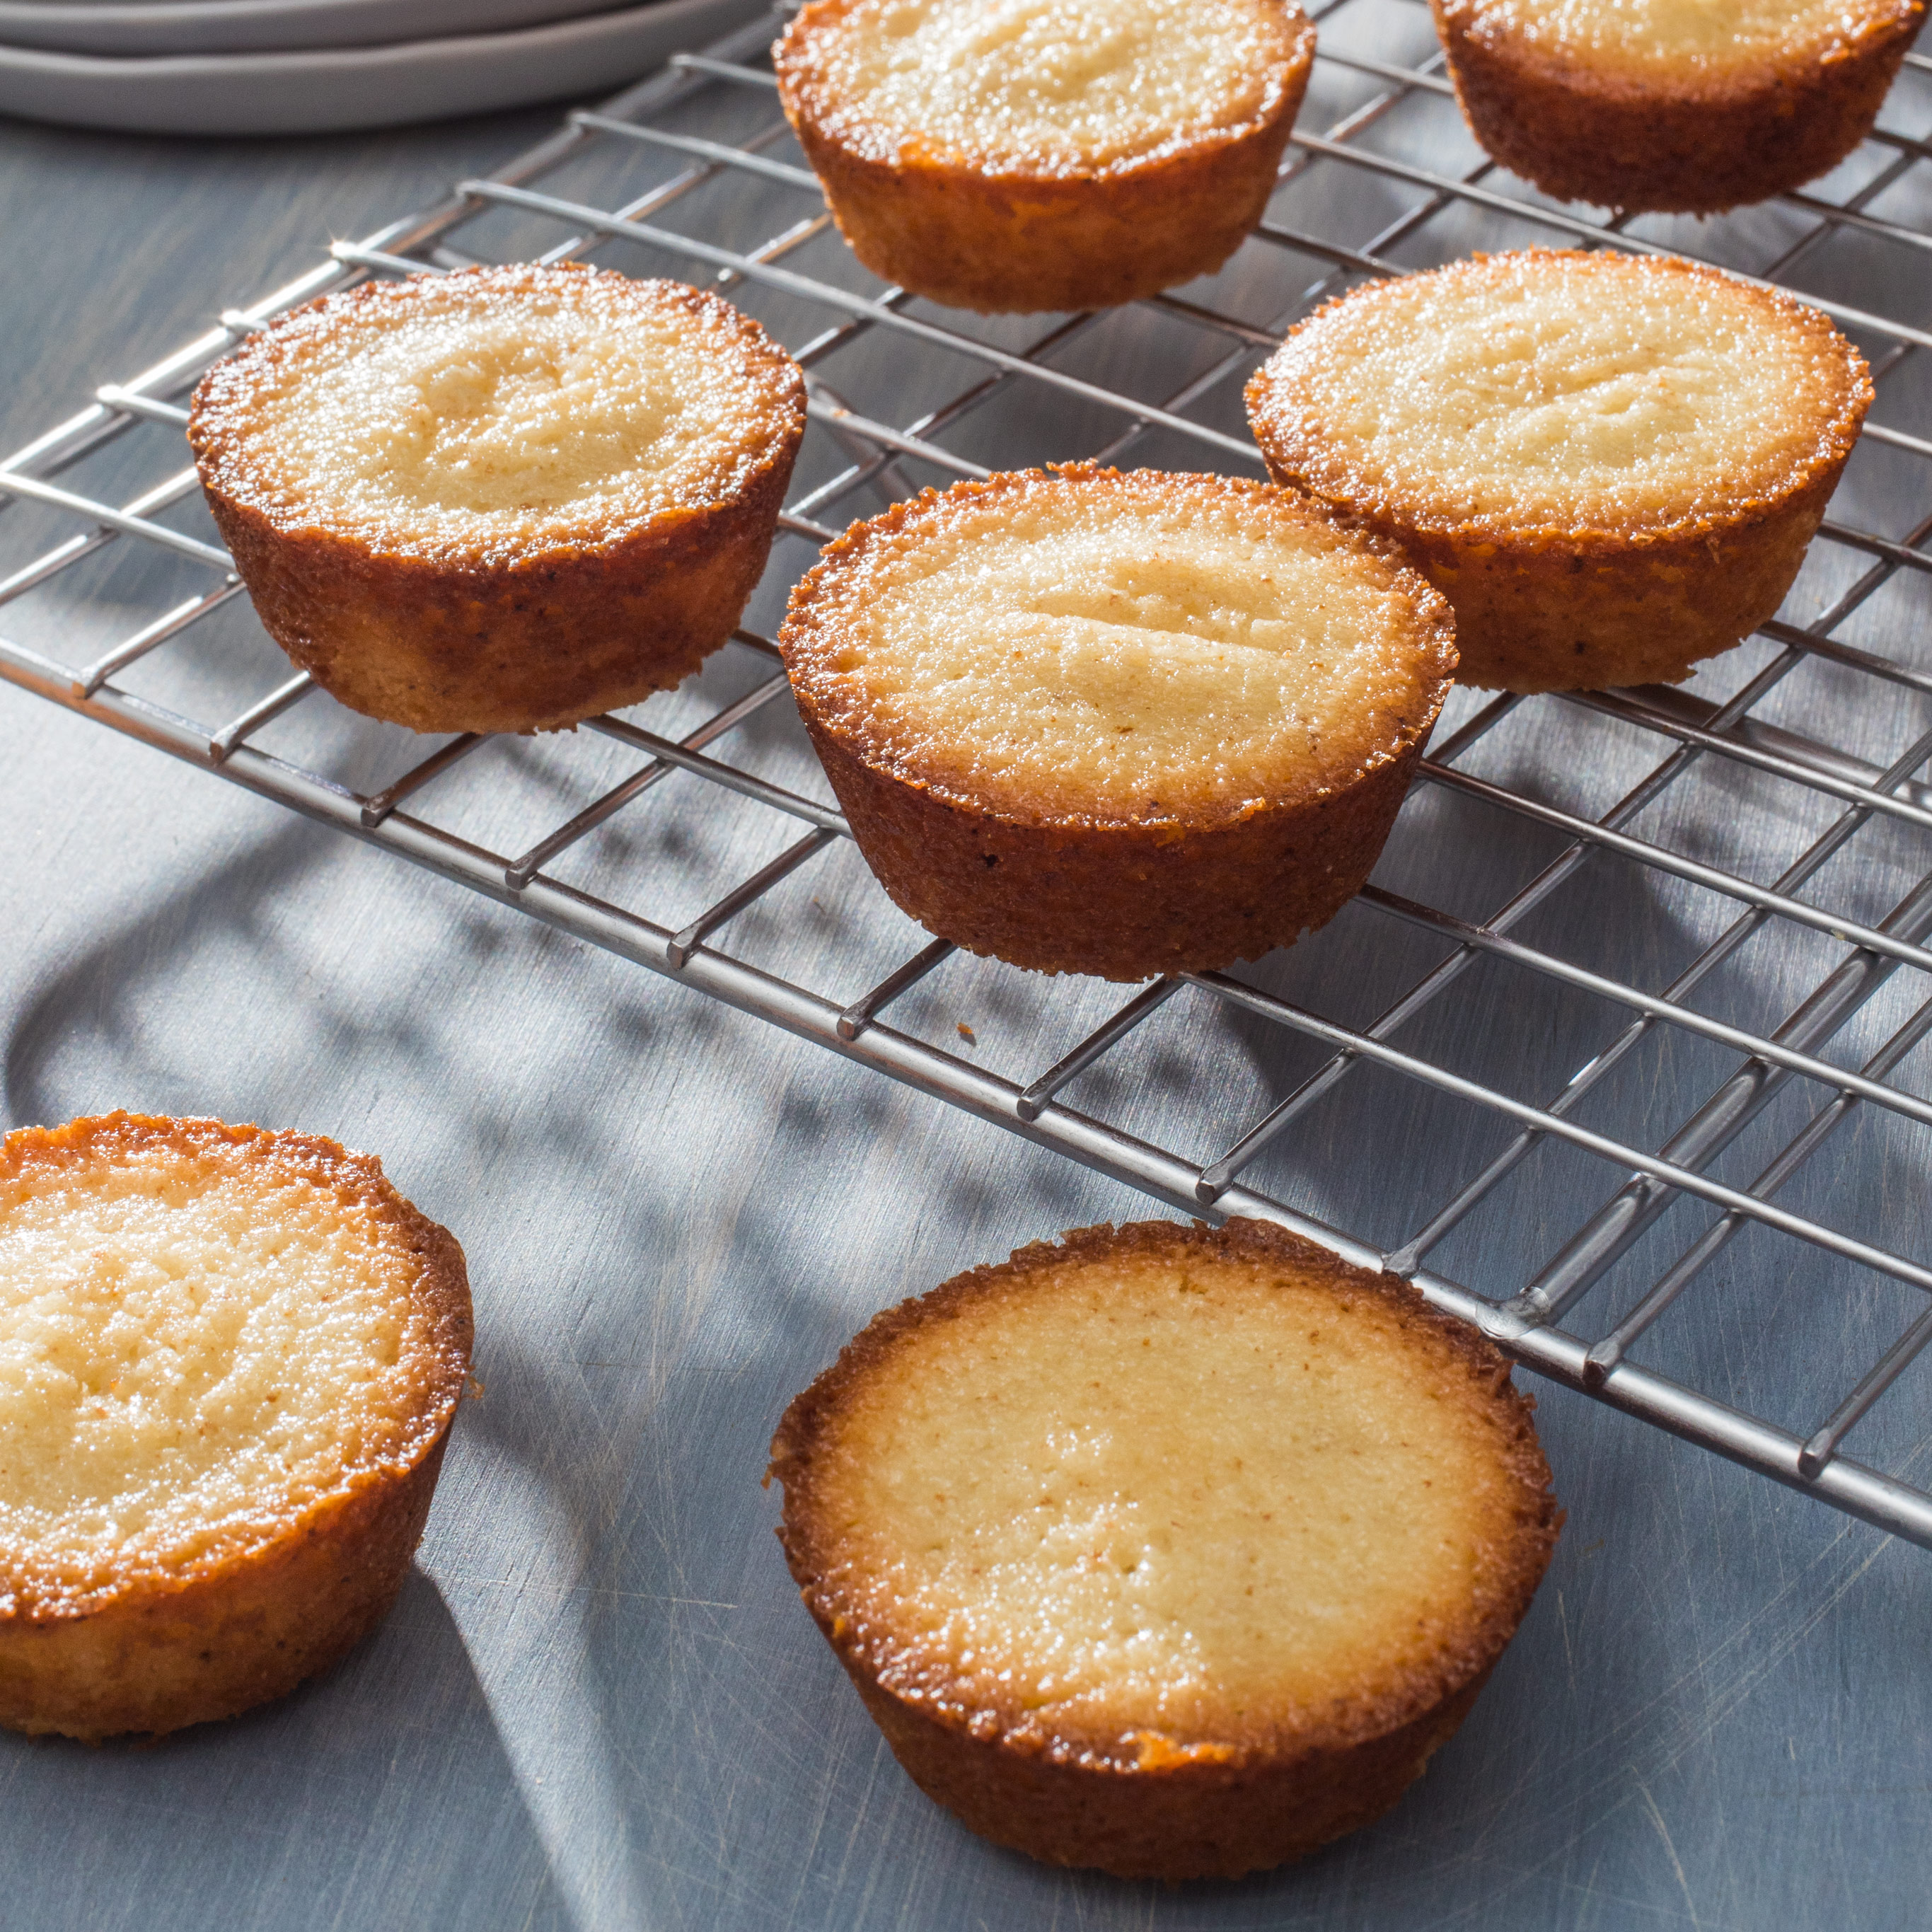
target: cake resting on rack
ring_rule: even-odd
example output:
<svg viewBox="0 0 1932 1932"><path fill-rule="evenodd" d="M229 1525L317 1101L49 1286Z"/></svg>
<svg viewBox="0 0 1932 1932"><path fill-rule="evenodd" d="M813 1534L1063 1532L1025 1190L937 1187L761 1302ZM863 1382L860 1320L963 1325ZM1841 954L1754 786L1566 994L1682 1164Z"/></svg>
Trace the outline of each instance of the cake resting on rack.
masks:
<svg viewBox="0 0 1932 1932"><path fill-rule="evenodd" d="M1260 220L1312 64L1316 30L1291 0L1088 0L1079 7L1026 0L811 0L773 52L784 107L854 254L878 276L945 304L982 311L1067 310L1110 306L1144 297L1218 268Z"/></svg>
<svg viewBox="0 0 1932 1932"><path fill-rule="evenodd" d="M1699 662L1732 646L1774 613L1797 574L1874 394L1864 359L1823 314L1783 293L1676 258L1536 250L1467 259L1436 271L1364 284L1298 323L1247 388L1250 419L1271 473L1399 544L1454 606L1462 682L1520 692L1598 688L1684 679Z"/></svg>
<svg viewBox="0 0 1932 1932"><path fill-rule="evenodd" d="M1550 195L1636 212L1717 212L1786 192L1830 171L1865 138L1925 15L1923 0L1431 0L1457 97L1472 131L1488 153Z"/></svg>
<svg viewBox="0 0 1932 1932"><path fill-rule="evenodd" d="M1528 1411L1499 1354L1392 1276L1369 1275L1268 1223L1233 1221L1220 1232L1160 1222L1087 1229L965 1274L877 1317L786 1413L774 1441L771 1472L785 1486L781 1538L806 1604L909 1775L978 1832L1038 1858L1138 1877L1234 1876L1300 1856L1386 1811L1462 1720L1522 1618L1551 1555L1560 1521Z"/></svg>
<svg viewBox="0 0 1932 1932"><path fill-rule="evenodd" d="M896 903L943 938L1022 966L1129 980L1255 958L1327 920L1360 887L1378 855L1456 669L1453 628L1444 602L1399 559L1292 492L1223 477L1076 467L1006 474L920 496L846 532L794 590L780 642L801 713L863 855Z"/></svg>
<svg viewBox="0 0 1932 1932"><path fill-rule="evenodd" d="M554 729L675 686L728 638L764 568L805 422L803 377L788 354L727 302L685 285L578 267L514 266L364 284L280 316L213 368L196 390L189 432L208 504L266 627L300 668L350 708L427 733Z"/></svg>
<svg viewBox="0 0 1932 1932"><path fill-rule="evenodd" d="M284 1692L338 1658L380 1620L400 1588L423 1528L470 1358L472 1312L463 1256L454 1240L399 1196L375 1160L314 1136L119 1114L8 1135L0 1149L0 1724L91 1739L128 1732L158 1733L232 1714Z"/></svg>

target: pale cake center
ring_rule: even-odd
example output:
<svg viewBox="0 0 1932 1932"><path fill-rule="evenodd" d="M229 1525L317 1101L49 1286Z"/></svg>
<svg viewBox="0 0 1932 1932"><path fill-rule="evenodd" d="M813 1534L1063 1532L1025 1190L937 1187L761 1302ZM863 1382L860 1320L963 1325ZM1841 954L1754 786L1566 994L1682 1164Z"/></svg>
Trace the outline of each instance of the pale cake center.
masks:
<svg viewBox="0 0 1932 1932"><path fill-rule="evenodd" d="M1317 1282L1217 1262L1089 1263L904 1334L850 1399L814 1504L839 1525L838 1574L871 1579L864 1613L904 1640L908 1683L941 1665L974 1702L1084 1738L1139 1742L1144 1762L1270 1724L1313 1721L1396 1689L1415 1670L1429 1671L1480 1610L1485 1552L1508 1534L1516 1498L1493 1425L1470 1399L1466 1380L1386 1312L1359 1300L1345 1308Z"/></svg>
<svg viewBox="0 0 1932 1932"><path fill-rule="evenodd" d="M1568 56L1596 58L1612 65L1637 67L1678 76L1760 66L1780 54L1797 54L1822 44L1854 41L1892 14L1888 8L1844 0L1488 0L1478 2L1477 32L1484 40L1518 38Z"/></svg>
<svg viewBox="0 0 1932 1932"><path fill-rule="evenodd" d="M43 1564L73 1574L121 1558L178 1560L328 1492L342 1475L400 1444L410 1428L411 1390L404 1355L409 1302L421 1264L367 1208L298 1177L169 1154L111 1166L76 1166L14 1190L0 1223L0 1558L38 1551Z"/></svg>
<svg viewBox="0 0 1932 1932"><path fill-rule="evenodd" d="M1274 364L1297 401L1313 411L1328 451L1354 476L1442 515L1492 515L1574 522L1690 509L1734 494L1738 479L1798 466L1812 455L1844 373L1816 335L1792 325L1748 290L1635 260L1556 256L1503 260L1388 284L1292 338Z"/></svg>
<svg viewBox="0 0 1932 1932"><path fill-rule="evenodd" d="M1178 501L1163 504L1156 493L1069 482L944 507L878 540L839 596L841 650L829 667L854 687L868 740L910 769L1012 809L1140 819L1202 806L1235 812L1298 788L1343 782L1427 710L1435 687L1414 643L1416 608L1385 565L1336 535L1219 497L1196 500L1174 478Z"/></svg>
<svg viewBox="0 0 1932 1932"><path fill-rule="evenodd" d="M357 313L355 327L305 337L280 364L252 436L254 461L286 496L328 508L331 522L362 530L384 528L487 545L544 524L628 520L727 488L764 441L771 398L743 377L741 356L707 320L682 308L568 301L548 292L458 288L446 299L368 304Z"/></svg>
<svg viewBox="0 0 1932 1932"><path fill-rule="evenodd" d="M863 118L927 151L973 156L990 172L1096 166L1145 155L1213 130L1241 128L1259 114L1283 52L1280 10L1262 0L861 0L824 31L828 97L849 100Z"/></svg>

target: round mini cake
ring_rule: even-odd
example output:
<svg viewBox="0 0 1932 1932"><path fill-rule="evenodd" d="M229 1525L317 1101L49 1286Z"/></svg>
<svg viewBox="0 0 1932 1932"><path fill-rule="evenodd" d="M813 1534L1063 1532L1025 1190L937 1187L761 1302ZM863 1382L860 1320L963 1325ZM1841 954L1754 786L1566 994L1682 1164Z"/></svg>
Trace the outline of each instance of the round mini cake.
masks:
<svg viewBox="0 0 1932 1932"><path fill-rule="evenodd" d="M1254 958L1328 920L1360 887L1378 855L1456 669L1453 628L1444 603L1414 571L1293 493L1226 478L1078 467L1009 474L922 495L847 532L794 590L780 643L801 712L863 856L900 908L944 939L1024 967L1130 980Z"/></svg>
<svg viewBox="0 0 1932 1932"><path fill-rule="evenodd" d="M756 324L718 298L682 285L578 267L517 266L364 284L280 316L210 370L195 392L188 433L210 507L265 626L297 664L350 708L424 732L530 731L560 728L675 685L729 636L763 570L806 417L802 372Z"/></svg>
<svg viewBox="0 0 1932 1932"><path fill-rule="evenodd" d="M1367 1274L1266 1223L1233 1221L1220 1232L1160 1222L1082 1230L966 1274L878 1316L784 1414L770 1467L784 1488L781 1540L806 1602L908 1774L978 1833L1039 1858L1143 1878L1232 1877L1299 1857L1386 1811L1464 1718L1526 1611L1561 1523L1529 1412L1497 1352L1394 1278Z"/></svg>
<svg viewBox="0 0 1932 1932"><path fill-rule="evenodd" d="M282 1694L338 1658L381 1619L400 1588L423 1528L469 1361L472 1320L464 1258L455 1240L396 1194L376 1160L316 1136L117 1113L52 1130L21 1129L0 1142L0 1724L91 1740L127 1732L159 1733L230 1715Z"/></svg>
<svg viewBox="0 0 1932 1932"><path fill-rule="evenodd" d="M1518 692L1600 688L1686 677L1696 662L1735 644L1777 610L1815 533L1874 394L1863 359L1823 315L1789 297L1677 259L1530 250L1468 259L1439 270L1361 286L1299 323L1247 388L1250 422L1272 473L1399 544L1454 605L1463 682Z"/></svg>
<svg viewBox="0 0 1932 1932"><path fill-rule="evenodd" d="M945 304L982 311L1070 310L1126 303L1217 269L1261 219L1311 68L1316 30L1290 0L811 0L791 22L773 56L784 109L853 252L878 276Z"/></svg>
<svg viewBox="0 0 1932 1932"><path fill-rule="evenodd" d="M1829 171L1867 135L1925 14L1922 0L1431 0L1460 102L1475 137L1491 155L1551 195L1632 211L1714 212L1786 191Z"/></svg>

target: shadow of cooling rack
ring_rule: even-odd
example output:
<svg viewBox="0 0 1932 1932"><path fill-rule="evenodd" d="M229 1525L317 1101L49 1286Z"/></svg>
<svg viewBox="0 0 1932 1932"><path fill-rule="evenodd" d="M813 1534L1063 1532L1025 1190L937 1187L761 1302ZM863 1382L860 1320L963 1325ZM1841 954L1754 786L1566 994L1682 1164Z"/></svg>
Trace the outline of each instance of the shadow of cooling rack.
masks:
<svg viewBox="0 0 1932 1932"><path fill-rule="evenodd" d="M1905 1374L1932 1335L1932 1267L1912 1257L1932 1152L1932 1103L1904 1081L1932 1022L1932 658L1924 643L1932 571L1929 364L1932 206L1926 145L1898 126L1932 105L1932 64L1913 56L1871 140L1814 190L1712 222L1612 219L1541 201L1471 145L1450 98L1426 10L1410 0L1338 0L1318 13L1322 52L1267 224L1217 277L1126 310L1058 318L960 316L876 284L844 251L776 107L763 22L566 124L501 173L352 245L88 406L0 466L0 676L1192 1211L1270 1216L1366 1264L1399 1270L1531 1368L1930 1547L1932 1498L1910 1473L1928 1440ZM770 641L788 586L838 525L927 484L1074 456L1259 474L1240 416L1240 384L1294 318L1354 280L1528 242L1678 250L1800 290L1862 344L1881 399L1784 616L1684 686L1526 700L1456 692L1372 884L1324 931L1252 968L1119 988L1020 973L926 941L869 880L802 738ZM812 427L772 564L736 639L680 691L550 738L426 740L352 716L288 669L251 617L182 459L185 394L208 363L280 310L367 277L530 258L596 260L721 285L790 345L810 375Z"/></svg>

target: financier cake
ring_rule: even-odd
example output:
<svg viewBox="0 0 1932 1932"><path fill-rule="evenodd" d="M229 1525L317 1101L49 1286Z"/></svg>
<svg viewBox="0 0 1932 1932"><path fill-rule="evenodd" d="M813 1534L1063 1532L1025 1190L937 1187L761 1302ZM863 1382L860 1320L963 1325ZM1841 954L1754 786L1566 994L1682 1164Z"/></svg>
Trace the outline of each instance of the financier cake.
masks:
<svg viewBox="0 0 1932 1932"><path fill-rule="evenodd" d="M764 568L806 416L802 372L756 324L718 298L683 285L574 266L514 266L362 284L280 316L210 370L195 393L188 431L210 508L266 627L300 668L350 708L427 733L555 729L675 685L728 637Z"/></svg>
<svg viewBox="0 0 1932 1932"><path fill-rule="evenodd" d="M91 1740L126 1732L158 1733L232 1714L284 1692L338 1658L380 1620L397 1594L423 1528L469 1360L472 1318L463 1256L454 1239L397 1195L376 1161L316 1136L117 1113L51 1130L21 1129L0 1141L0 1724Z"/></svg>
<svg viewBox="0 0 1932 1932"><path fill-rule="evenodd" d="M805 1601L910 1777L980 1834L1042 1859L1141 1878L1232 1877L1299 1857L1388 1810L1465 1717L1522 1617L1552 1553L1560 1522L1529 1412L1496 1351L1394 1278L1367 1274L1265 1223L1234 1221L1220 1232L1160 1222L1084 1229L968 1273L878 1316L788 1411L776 1434L770 1472L784 1485L781 1540Z"/></svg>
<svg viewBox="0 0 1932 1932"><path fill-rule="evenodd" d="M1924 0L1431 0L1462 110L1478 141L1495 158L1550 195L1634 211L1714 212L1782 193L1828 172L1868 134L1924 16Z"/></svg>
<svg viewBox="0 0 1932 1932"><path fill-rule="evenodd" d="M1797 573L1874 397L1864 361L1824 315L1788 296L1675 258L1534 250L1466 259L1442 268L1361 286L1298 324L1247 388L1250 421L1272 474L1399 544L1454 606L1462 682L1520 692L1598 688L1685 678L1698 662L1732 646L1775 612Z"/></svg>
<svg viewBox="0 0 1932 1932"><path fill-rule="evenodd" d="M1376 862L1456 669L1453 628L1444 601L1398 559L1292 492L1228 478L1076 467L1010 473L922 495L847 531L794 590L780 641L800 712L863 856L896 903L940 937L1024 967L1128 980L1252 958L1328 920L1360 887Z"/></svg>
<svg viewBox="0 0 1932 1932"><path fill-rule="evenodd" d="M773 56L784 110L853 252L878 275L945 304L982 311L1066 310L1126 303L1218 268L1260 220L1311 68L1316 30L1289 0L812 0L789 26Z"/></svg>

